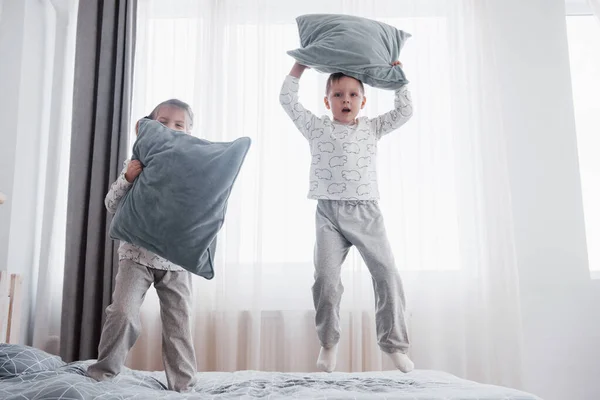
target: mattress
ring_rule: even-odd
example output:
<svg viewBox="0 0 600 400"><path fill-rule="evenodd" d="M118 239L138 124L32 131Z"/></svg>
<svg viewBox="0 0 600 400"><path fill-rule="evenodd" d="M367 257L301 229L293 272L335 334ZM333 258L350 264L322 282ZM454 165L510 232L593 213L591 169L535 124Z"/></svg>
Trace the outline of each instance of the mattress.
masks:
<svg viewBox="0 0 600 400"><path fill-rule="evenodd" d="M405 374L395 371L386 371L351 373L291 373L252 371L224 372L198 372L198 381L193 392L183 394L167 390L164 372L149 372L126 369L111 381L97 382L86 376L85 371L92 360L70 363L65 363L59 358L29 347L0 344L0 399L61 399L65 400L78 399L296 399L387 399L410 400L541 400L536 396L509 388L482 384L459 378L445 372L426 370L418 370Z"/></svg>

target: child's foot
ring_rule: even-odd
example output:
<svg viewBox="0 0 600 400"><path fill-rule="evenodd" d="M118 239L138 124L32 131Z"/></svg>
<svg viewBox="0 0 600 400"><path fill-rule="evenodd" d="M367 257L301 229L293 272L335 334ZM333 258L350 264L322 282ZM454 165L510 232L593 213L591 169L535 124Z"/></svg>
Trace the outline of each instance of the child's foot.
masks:
<svg viewBox="0 0 600 400"><path fill-rule="evenodd" d="M97 381L102 382L100 381L111 380L115 376L107 372L101 370L92 366L88 368L86 372L87 376Z"/></svg>
<svg viewBox="0 0 600 400"><path fill-rule="evenodd" d="M336 364L337 350L337 344L328 349L321 347L317 363L317 367L321 370L325 372L332 372L335 368Z"/></svg>
<svg viewBox="0 0 600 400"><path fill-rule="evenodd" d="M414 364L407 355L400 352L396 352L392 353L386 353L391 359L395 367L402 372L407 373L414 369Z"/></svg>

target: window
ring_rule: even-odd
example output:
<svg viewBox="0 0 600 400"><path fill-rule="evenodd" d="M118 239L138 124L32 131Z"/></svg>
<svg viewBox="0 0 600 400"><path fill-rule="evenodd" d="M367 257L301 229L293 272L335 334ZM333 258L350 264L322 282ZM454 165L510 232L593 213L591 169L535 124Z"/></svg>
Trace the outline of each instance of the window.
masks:
<svg viewBox="0 0 600 400"><path fill-rule="evenodd" d="M600 23L594 15L569 15L567 19L567 24L573 93L581 179L590 271L600 274L600 208L600 134L600 50Z"/></svg>
<svg viewBox="0 0 600 400"><path fill-rule="evenodd" d="M278 103L279 88L293 61L285 51L299 46L297 28L292 15L288 18L237 8L225 12L217 2L200 10L195 10L196 3L181 1L178 8L158 9L164 2L140 2L133 101L133 120L147 114L157 103L167 98L176 97L188 102L194 110L196 118L194 134L215 141L228 141L240 136L251 136L253 145L228 205L228 222L235 221L235 226L225 223L223 245L237 250L220 254L236 258L223 261L261 267L298 265L302 268L311 267L314 242L314 202L306 200L310 156L306 142L293 126ZM451 97L448 65L451 55L446 44L449 27L443 14L427 17L387 18L383 20L415 34L414 41L423 41L427 47L415 43L403 51L402 61L411 67L413 96L427 113L421 113L403 129L403 134L394 134L381 143L379 162L387 167L379 170L382 205L389 237L401 270L459 270L461 264L451 134ZM326 75L308 72L302 79L300 96L305 106L320 116L327 113L322 101ZM375 116L389 110L393 102L393 92L366 89L368 101L363 115Z"/></svg>

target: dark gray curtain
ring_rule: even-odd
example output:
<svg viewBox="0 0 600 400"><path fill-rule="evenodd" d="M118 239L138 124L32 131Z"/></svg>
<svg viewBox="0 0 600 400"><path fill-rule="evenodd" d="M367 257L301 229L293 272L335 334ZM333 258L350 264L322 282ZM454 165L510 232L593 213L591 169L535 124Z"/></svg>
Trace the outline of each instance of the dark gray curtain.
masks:
<svg viewBox="0 0 600 400"><path fill-rule="evenodd" d="M127 154L127 139L129 131L131 106L137 0L79 1L77 28L71 150L64 283L62 307L60 353L65 361L95 358L104 318L104 309L110 304L117 267L117 245L108 236L110 218L104 206L104 198L112 182L117 178Z"/></svg>

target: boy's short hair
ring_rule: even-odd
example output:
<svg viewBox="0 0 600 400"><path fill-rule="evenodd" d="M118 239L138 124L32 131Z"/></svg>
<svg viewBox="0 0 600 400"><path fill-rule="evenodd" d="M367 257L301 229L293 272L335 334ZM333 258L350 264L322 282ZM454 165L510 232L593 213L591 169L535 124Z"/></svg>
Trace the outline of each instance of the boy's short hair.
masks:
<svg viewBox="0 0 600 400"><path fill-rule="evenodd" d="M352 77L340 72L336 72L338 73L332 73L329 77L326 84L326 95L328 95L331 88L332 84L337 82L343 78L344 77L348 77L354 79L359 82L362 93L363 95L364 93L364 87L363 82L359 80L353 77Z"/></svg>
<svg viewBox="0 0 600 400"><path fill-rule="evenodd" d="M189 125L188 130L192 130L194 119L194 115L190 105L178 99L170 99L165 101L164 101L157 105L150 114L149 117L150 119L155 120L157 116L158 110L163 106L171 106L179 108L185 111L189 119Z"/></svg>

